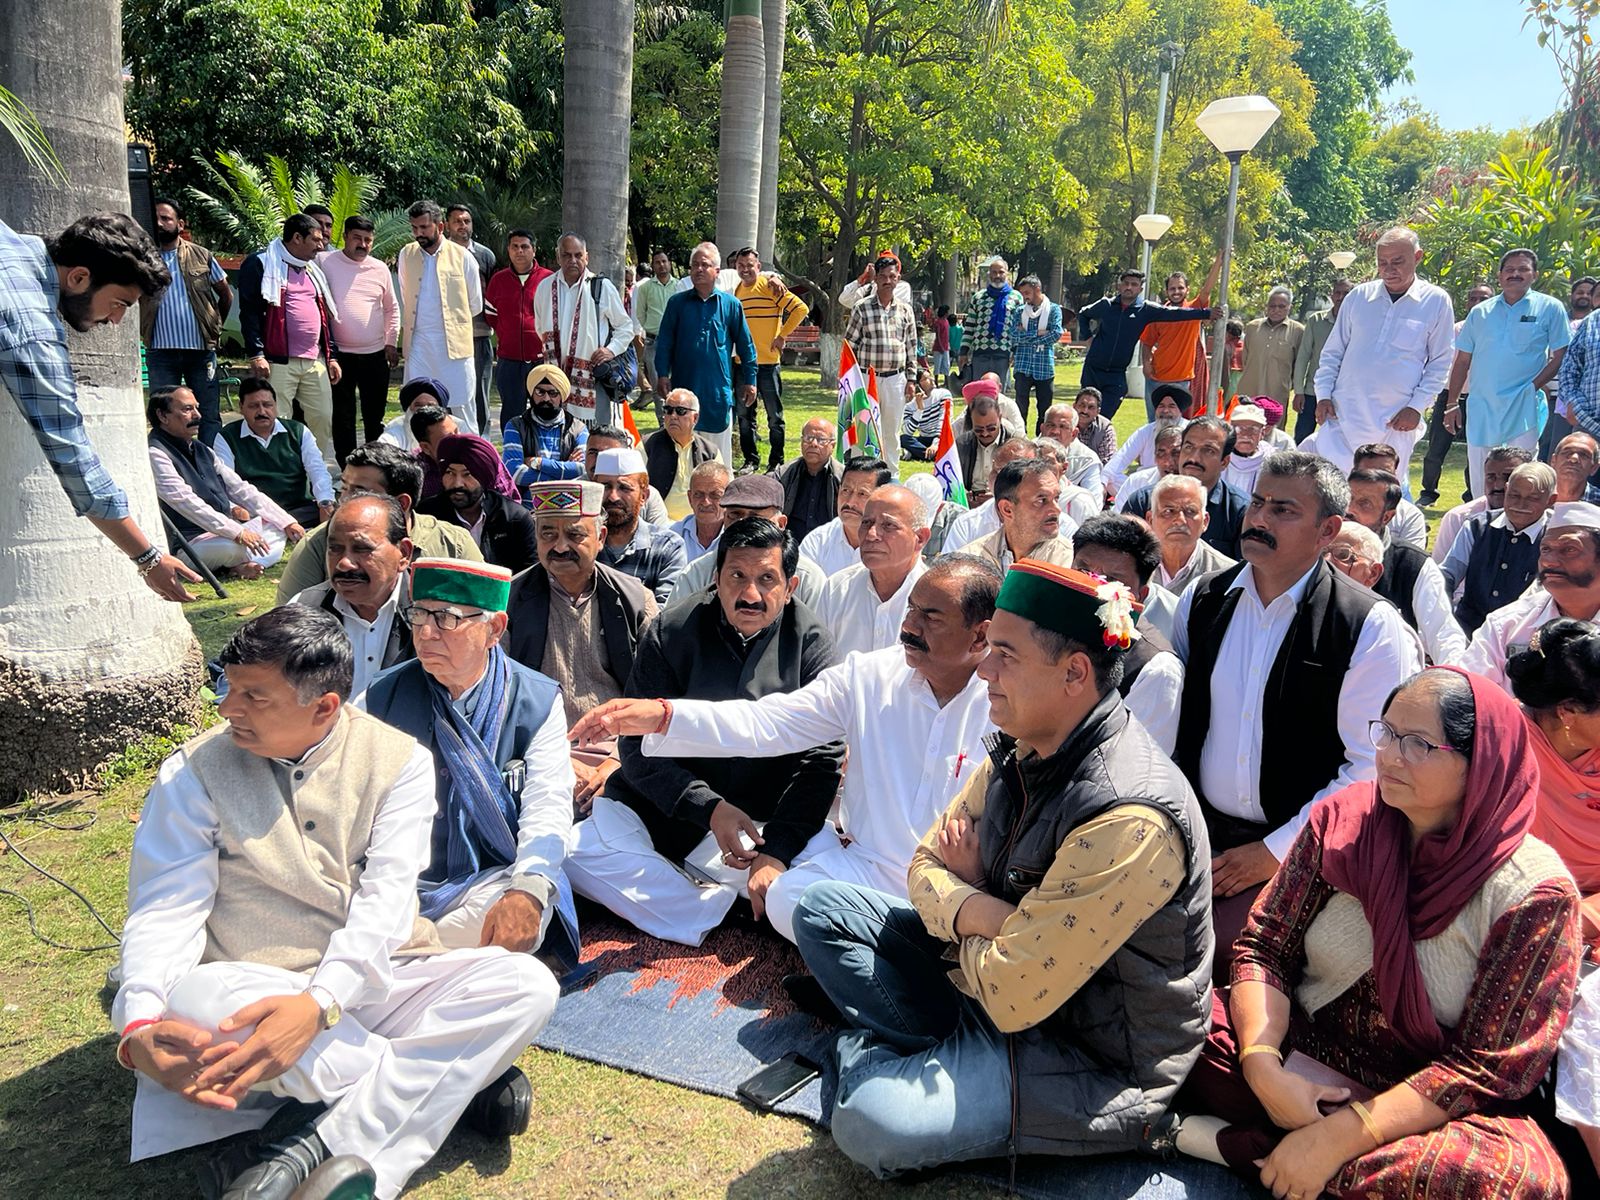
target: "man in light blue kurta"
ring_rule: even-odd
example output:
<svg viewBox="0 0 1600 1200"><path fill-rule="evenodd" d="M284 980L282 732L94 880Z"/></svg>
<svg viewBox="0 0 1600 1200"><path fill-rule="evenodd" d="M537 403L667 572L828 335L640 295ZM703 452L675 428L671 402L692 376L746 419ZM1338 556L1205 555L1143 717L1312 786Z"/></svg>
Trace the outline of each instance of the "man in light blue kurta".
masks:
<svg viewBox="0 0 1600 1200"><path fill-rule="evenodd" d="M1507 444L1535 450L1547 407L1540 390L1556 376L1571 335L1565 307L1552 297L1532 289L1538 277L1538 258L1532 250L1514 249L1503 254L1499 270L1500 294L1471 309L1456 336L1456 356L1449 381L1444 419L1447 428L1458 435L1463 423L1459 400L1470 368L1472 378L1471 401L1465 419L1470 488L1474 494L1483 495L1483 466L1490 448Z"/></svg>

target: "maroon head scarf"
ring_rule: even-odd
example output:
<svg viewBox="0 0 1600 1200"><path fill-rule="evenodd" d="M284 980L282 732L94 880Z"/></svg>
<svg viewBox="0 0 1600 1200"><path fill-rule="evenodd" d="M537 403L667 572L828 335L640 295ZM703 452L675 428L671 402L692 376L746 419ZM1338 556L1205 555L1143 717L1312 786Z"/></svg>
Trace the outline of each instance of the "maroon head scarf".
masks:
<svg viewBox="0 0 1600 1200"><path fill-rule="evenodd" d="M1450 830L1426 836L1412 846L1408 821L1400 811L1382 802L1378 783L1369 781L1347 787L1318 804L1309 818L1322 843L1322 875L1332 886L1358 899L1373 933L1375 982L1386 1018L1399 1037L1417 1053L1431 1057L1443 1050L1444 1038L1428 998L1414 943L1440 934L1478 892L1488 877L1511 857L1532 825L1540 777L1519 705L1497 685L1477 675L1446 666L1471 684L1475 713L1475 736L1460 816Z"/></svg>
<svg viewBox="0 0 1600 1200"><path fill-rule="evenodd" d="M491 442L474 434L459 433L441 438L437 448L440 472L448 465L464 465L485 491L494 491L512 500L519 499L519 494L498 453Z"/></svg>

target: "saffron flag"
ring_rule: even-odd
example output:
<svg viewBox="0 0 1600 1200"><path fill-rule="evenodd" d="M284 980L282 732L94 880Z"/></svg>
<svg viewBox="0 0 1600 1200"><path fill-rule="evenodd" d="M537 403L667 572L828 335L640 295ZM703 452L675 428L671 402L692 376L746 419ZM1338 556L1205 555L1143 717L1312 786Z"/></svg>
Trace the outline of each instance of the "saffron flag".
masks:
<svg viewBox="0 0 1600 1200"><path fill-rule="evenodd" d="M843 462L854 453L873 458L882 458L882 428L875 373L869 368L864 376L849 344L845 342L842 346L839 370L836 457Z"/></svg>
<svg viewBox="0 0 1600 1200"><path fill-rule="evenodd" d="M968 507L968 497L963 483L959 458L956 449L952 420L953 401L947 397L944 402L943 417L940 434L936 444L934 474L941 484L945 501L964 507Z"/></svg>
<svg viewBox="0 0 1600 1200"><path fill-rule="evenodd" d="M642 449L642 439L639 433L629 404L624 401L618 404L621 414L620 423L631 438L633 447L637 449Z"/></svg>

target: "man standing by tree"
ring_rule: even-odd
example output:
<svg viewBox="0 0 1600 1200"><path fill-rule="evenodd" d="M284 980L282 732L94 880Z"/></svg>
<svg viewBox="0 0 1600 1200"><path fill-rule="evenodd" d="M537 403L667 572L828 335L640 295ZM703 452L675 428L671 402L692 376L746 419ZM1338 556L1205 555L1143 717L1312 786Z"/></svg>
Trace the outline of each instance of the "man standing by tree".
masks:
<svg viewBox="0 0 1600 1200"><path fill-rule="evenodd" d="M1293 366L1305 332L1305 326L1289 317L1292 295L1291 290L1281 284L1269 292L1265 316L1246 323L1244 339L1244 367L1237 390L1245 397L1269 396L1282 405L1288 405L1293 382Z"/></svg>
<svg viewBox="0 0 1600 1200"><path fill-rule="evenodd" d="M858 302L853 309L843 337L851 346L861 367L876 371L883 459L889 464L893 478L899 479L900 429L908 371L916 367L921 355L915 315L909 303L896 297L901 273L899 259L891 254L880 254L874 265L877 294L871 299Z"/></svg>
<svg viewBox="0 0 1600 1200"><path fill-rule="evenodd" d="M1028 415L1031 394L1037 397L1040 420L1052 401L1055 369L1054 351L1061 336L1062 317L1060 307L1045 296L1039 276L1027 275L1017 285L1025 303L1012 313L1010 334L1015 356L1014 368L1015 398L1025 426Z"/></svg>
<svg viewBox="0 0 1600 1200"><path fill-rule="evenodd" d="M1127 392L1127 370L1145 328L1153 322L1194 322L1211 319L1210 308L1170 307L1146 302L1143 296L1144 273L1128 268L1119 276L1117 297L1101 297L1078 313L1079 339L1088 342L1080 386L1097 388L1103 398L1102 413L1108 419L1113 418Z"/></svg>
<svg viewBox="0 0 1600 1200"><path fill-rule="evenodd" d="M782 404L781 354L785 340L807 315L808 309L792 292L775 290L772 280L762 275L760 255L753 247L742 247L734 257L739 281L733 292L741 304L755 345L757 357L757 393L766 410L769 434L768 471L776 471L784 463L785 429ZM751 402L739 405L739 432L745 470L759 470L755 404Z"/></svg>
<svg viewBox="0 0 1600 1200"><path fill-rule="evenodd" d="M740 302L716 286L722 256L714 243L703 242L690 254L691 287L670 297L660 322L656 352L656 393L664 402L673 390L686 388L698 398L701 409L696 428L712 442L724 464L732 464L732 421L735 401L732 356L738 358L738 403L755 404L758 354Z"/></svg>
<svg viewBox="0 0 1600 1200"><path fill-rule="evenodd" d="M354 214L345 220L343 248L320 256L319 265L328 281L335 310L332 316L334 336L341 349L341 378L333 390L333 435L338 459L342 463L358 444L356 434L358 401L365 442L377 440L383 433L391 369L398 363L400 313L388 264L371 256L376 231L371 219Z"/></svg>
<svg viewBox="0 0 1600 1200"><path fill-rule="evenodd" d="M510 265L493 274L485 290L485 316L497 339L495 381L501 402L499 421L502 432L526 410L531 392L527 381L532 370L544 361L543 344L538 332L534 299L539 284L553 272L538 264L533 233L520 227L508 233L506 247Z"/></svg>
<svg viewBox="0 0 1600 1200"><path fill-rule="evenodd" d="M270 378L275 395L304 421L316 439L331 474L339 470L332 428L332 388L343 376L331 323L335 311L327 279L315 259L321 247L321 235L314 217L300 212L284 220L282 235L262 251L247 258L239 272L241 334L254 374Z"/></svg>
<svg viewBox="0 0 1600 1200"><path fill-rule="evenodd" d="M449 239L467 251L479 267L481 288L486 291L496 267L496 256L491 249L475 240L473 214L465 205L457 203L447 206L445 218ZM488 399L494 355L492 349L491 330L485 309L474 316L473 327L476 382L475 399L478 430L488 430Z"/></svg>
<svg viewBox="0 0 1600 1200"><path fill-rule="evenodd" d="M75 513L86 518L135 564L147 586L167 600L193 600L183 581L199 582L199 576L151 541L133 520L127 498L100 462L85 433L63 322L84 333L104 323L118 324L132 304L152 299L172 282L151 238L130 218L120 214L98 213L81 218L49 244L17 233L0 221L0 383L30 427Z"/></svg>
<svg viewBox="0 0 1600 1200"><path fill-rule="evenodd" d="M407 209L414 241L401 249L397 263L403 319L406 381L420 377L438 380L448 389L452 412L465 430L477 432L477 419L474 323L483 308L481 269L470 253L455 242L445 239L442 212L433 200L419 200Z"/></svg>
<svg viewBox="0 0 1600 1200"><path fill-rule="evenodd" d="M1444 421L1452 436L1467 429L1469 487L1475 492L1483 490L1483 462L1491 448L1502 444L1536 449L1540 435L1539 391L1558 374L1571 335L1568 316L1559 301L1532 288L1538 277L1538 258L1533 251L1519 248L1505 252L1499 264L1500 295L1473 307L1456 333L1456 354L1450 375ZM1471 411L1463 416L1458 399L1467 383L1469 369L1473 377Z"/></svg>
<svg viewBox="0 0 1600 1200"><path fill-rule="evenodd" d="M176 201L165 198L154 201L155 238L173 284L155 301L141 304L140 321L152 391L187 385L201 403L201 439L209 444L221 430L216 355L218 336L232 306L233 296L225 273L210 251L182 237L182 213Z"/></svg>
<svg viewBox="0 0 1600 1200"><path fill-rule="evenodd" d="M963 377L978 378L992 371L999 377L1001 392L1008 391L1011 366L1011 321L1013 312L1023 306L1022 296L1009 284L1009 264L998 254L991 257L986 265L988 282L986 288L975 293L969 302L963 320L963 334L960 355Z"/></svg>
<svg viewBox="0 0 1600 1200"><path fill-rule="evenodd" d="M1310 315L1305 322L1305 332L1295 356L1293 372L1294 396L1292 406L1297 415L1292 435L1297 444L1312 434L1316 427L1315 378L1321 354L1344 300L1354 286L1347 277L1340 275L1333 279L1330 291L1331 308Z"/></svg>
<svg viewBox="0 0 1600 1200"><path fill-rule="evenodd" d="M1318 430L1305 448L1335 463L1344 474L1353 468L1355 447L1382 441L1397 450L1399 479L1409 478L1409 458L1418 439L1421 416L1446 381L1453 347L1454 315L1449 293L1416 275L1423 253L1417 234L1403 225L1383 233L1375 247L1378 277L1354 288L1340 309L1322 355L1315 378Z"/></svg>

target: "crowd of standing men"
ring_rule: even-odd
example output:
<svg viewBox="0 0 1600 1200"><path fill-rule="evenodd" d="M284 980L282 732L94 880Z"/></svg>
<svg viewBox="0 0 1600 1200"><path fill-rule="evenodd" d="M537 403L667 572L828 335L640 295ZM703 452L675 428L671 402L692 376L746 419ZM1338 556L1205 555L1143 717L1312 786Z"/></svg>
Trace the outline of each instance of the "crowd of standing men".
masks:
<svg viewBox="0 0 1600 1200"><path fill-rule="evenodd" d="M882 1177L972 1158L1178 1151L1219 1162L1293 1200L1322 1194L1566 1196L1600 1147L1600 973L1579 972L1595 948L1600 866L1587 798L1600 764L1600 513L1589 482L1600 462L1600 328L1538 292L1534 254L1508 249L1493 293L1456 324L1448 295L1416 275L1422 249L1408 228L1378 238L1374 280L1334 291L1334 309L1301 326L1284 288L1240 331L1237 381L1208 381L1199 326L1212 310L1175 275L1156 305L1136 271L1078 314L1085 378L1070 405L1053 396L1062 307L996 257L958 327L941 311L925 348L896 255L880 252L848 293L847 339L878 380L883 457L841 455L831 421L807 422L796 459L733 462L733 419L762 405L781 438L780 350L806 311L751 251L697 245L681 287L663 255L631 290L592 275L581 237L565 234L545 275L523 231L496 272L472 239L471 213L418 202L394 284L354 217L331 252L326 213L297 214L239 273L246 418L214 431L215 338L231 296L211 257L179 238L180 209L162 202L155 244L125 216L87 216L46 245L0 226L0 374L70 496L166 595L182 594L184 571L136 528L77 419L63 321L85 330L140 302L151 311L150 459L159 497L200 562L254 574L294 542L275 608L240 627L218 658L221 723L164 762L135 837L115 1025L135 1086L133 1154L140 1158L273 1124L280 1136L229 1143L210 1160L219 1194L234 1200L397 1195L458 1123L503 1138L528 1127L533 1087L513 1062L557 1008L557 975L581 958L580 896L658 937L696 946L740 904L798 947L809 972L785 981L797 1003L838 1027L833 1137L848 1156ZM1408 499L1410 458L1434 405L1442 432L1466 436L1474 498L1447 514L1429 555L1425 515ZM925 416L953 359L964 381L954 455L969 504L898 460L927 455ZM1147 367L1147 424L1120 446L1112 423L1136 352ZM661 429L639 442L622 403L642 371L660 405ZM404 354L403 418L389 425L368 394ZM486 436L491 378L501 390L500 445ZM1554 1117L1533 1101L1556 1063Z"/></svg>

